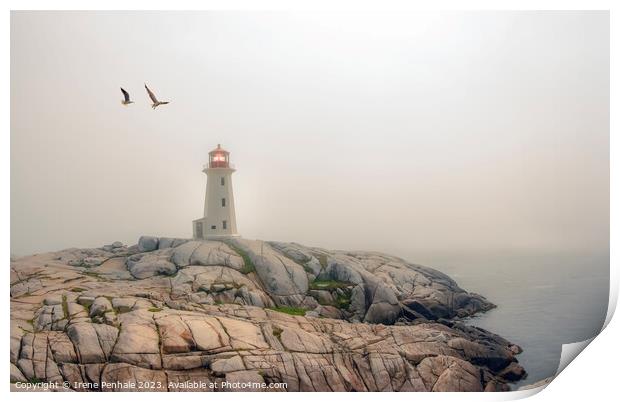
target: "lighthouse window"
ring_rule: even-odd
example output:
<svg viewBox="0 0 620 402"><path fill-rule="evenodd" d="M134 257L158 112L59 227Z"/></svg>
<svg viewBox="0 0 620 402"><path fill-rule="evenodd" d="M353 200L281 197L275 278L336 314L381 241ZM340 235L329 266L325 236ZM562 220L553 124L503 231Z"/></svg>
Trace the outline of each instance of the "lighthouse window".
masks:
<svg viewBox="0 0 620 402"><path fill-rule="evenodd" d="M225 207L226 205L226 200L227 199L223 198L221 200L222 207Z"/></svg>
<svg viewBox="0 0 620 402"><path fill-rule="evenodd" d="M222 227L223 229L227 229L227 222L225 219L222 223Z"/></svg>
<svg viewBox="0 0 620 402"><path fill-rule="evenodd" d="M221 185L224 186L225 184L225 178L223 177L221 177Z"/></svg>
<svg viewBox="0 0 620 402"><path fill-rule="evenodd" d="M214 226L213 224L211 227L212 230L215 230L216 228L215 224Z"/></svg>

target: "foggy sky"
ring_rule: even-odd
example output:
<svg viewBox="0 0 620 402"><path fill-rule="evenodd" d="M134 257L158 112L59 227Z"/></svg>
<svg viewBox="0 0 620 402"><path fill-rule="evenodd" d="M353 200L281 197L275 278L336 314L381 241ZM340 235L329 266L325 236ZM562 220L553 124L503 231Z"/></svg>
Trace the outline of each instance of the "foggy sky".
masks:
<svg viewBox="0 0 620 402"><path fill-rule="evenodd" d="M13 12L11 20L11 253L19 255L64 248L99 246L117 240L133 245L141 234L191 237L191 221L202 216L206 177L201 171L209 151L221 142L238 169L233 178L239 233L248 238L290 241L331 248L379 250L395 253L435 250L498 250L502 249L607 251L609 239L609 23L608 12L468 12L411 14L312 14L263 12ZM167 105L153 111L142 86L146 82ZM128 90L137 103L123 108L119 86Z"/></svg>

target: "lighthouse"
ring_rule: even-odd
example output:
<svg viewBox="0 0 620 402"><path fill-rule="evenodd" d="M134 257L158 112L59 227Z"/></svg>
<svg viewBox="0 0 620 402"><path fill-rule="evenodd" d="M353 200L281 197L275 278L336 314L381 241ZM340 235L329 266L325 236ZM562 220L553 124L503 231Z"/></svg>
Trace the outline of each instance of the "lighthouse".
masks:
<svg viewBox="0 0 620 402"><path fill-rule="evenodd" d="M204 165L203 171L207 176L207 181L204 208L204 217L193 221L193 235L194 239L218 239L230 237L238 237L236 224L235 209L232 182L232 175L235 171L234 167L229 161L230 153L224 149L218 144L217 148L209 152L208 164Z"/></svg>

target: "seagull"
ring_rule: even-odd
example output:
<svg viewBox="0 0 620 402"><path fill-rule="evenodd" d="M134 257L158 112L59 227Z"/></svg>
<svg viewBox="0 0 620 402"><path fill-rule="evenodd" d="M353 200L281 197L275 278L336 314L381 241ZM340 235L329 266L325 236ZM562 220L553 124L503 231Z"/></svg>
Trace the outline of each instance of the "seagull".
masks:
<svg viewBox="0 0 620 402"><path fill-rule="evenodd" d="M162 102L158 101L154 93L150 90L146 84L145 83L146 92L147 90L148 94L152 101L153 102L152 107L154 110L157 106L161 105L164 105L169 103L168 101L164 102Z"/></svg>
<svg viewBox="0 0 620 402"><path fill-rule="evenodd" d="M128 92L121 87L121 91L123 94L124 98L125 99L121 101L123 105L128 105L134 103L134 102L130 100L130 96Z"/></svg>

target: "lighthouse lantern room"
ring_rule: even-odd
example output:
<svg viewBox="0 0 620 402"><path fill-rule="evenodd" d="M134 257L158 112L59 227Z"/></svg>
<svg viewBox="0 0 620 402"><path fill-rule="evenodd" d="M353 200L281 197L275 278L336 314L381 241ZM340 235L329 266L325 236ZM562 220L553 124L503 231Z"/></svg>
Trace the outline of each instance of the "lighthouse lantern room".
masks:
<svg viewBox="0 0 620 402"><path fill-rule="evenodd" d="M209 152L208 164L204 166L203 172L207 175L207 182L203 218L198 219L193 221L193 235L194 239L219 239L229 237L238 237L236 222L234 201L232 183L232 175L235 171L234 167L229 161L230 153L224 149L218 144L217 148Z"/></svg>

